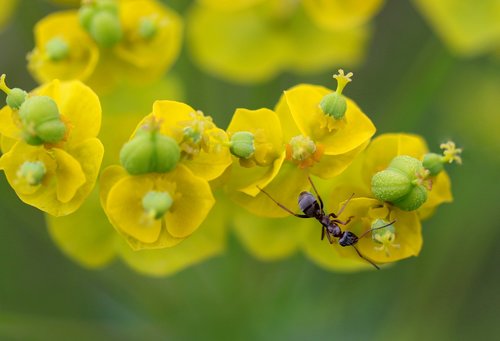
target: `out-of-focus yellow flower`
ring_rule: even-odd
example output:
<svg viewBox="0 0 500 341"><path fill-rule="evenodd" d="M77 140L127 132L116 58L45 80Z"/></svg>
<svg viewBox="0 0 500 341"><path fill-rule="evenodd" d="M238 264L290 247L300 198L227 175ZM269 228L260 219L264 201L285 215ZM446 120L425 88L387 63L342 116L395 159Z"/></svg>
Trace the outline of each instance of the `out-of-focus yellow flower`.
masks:
<svg viewBox="0 0 500 341"><path fill-rule="evenodd" d="M103 154L103 146L97 137L101 122L101 108L98 98L92 90L78 81L60 82L56 80L34 90L17 110L7 106L0 111L0 133L10 142L2 144L4 154L0 159L0 168L5 171L7 179L21 200L52 215L59 216L70 214L79 208L94 186L99 170ZM48 142L42 138L46 135L30 135L43 133L40 127L47 127L42 116L47 114L47 107L58 112L63 129L63 138ZM41 125L35 126L37 120L42 120ZM33 120L28 119L31 114Z"/></svg>
<svg viewBox="0 0 500 341"><path fill-rule="evenodd" d="M349 1L337 0L301 0L307 12L316 23L322 27L332 30L336 30L356 27L364 24L372 18L379 11L385 0L354 0Z"/></svg>
<svg viewBox="0 0 500 341"><path fill-rule="evenodd" d="M94 72L100 56L99 50L97 46L80 26L78 20L78 16L76 11L66 11L64 12L54 13L46 17L37 23L34 29L35 41L35 47L32 52L28 55L28 68L36 80L40 83L48 82L55 78L63 80L68 80L77 79L86 82ZM54 55L54 42L59 43L60 47L59 55Z"/></svg>
<svg viewBox="0 0 500 341"><path fill-rule="evenodd" d="M16 7L18 0L3 0L1 5L0 18L0 31L2 30L7 23L12 13Z"/></svg>
<svg viewBox="0 0 500 341"><path fill-rule="evenodd" d="M216 126L211 117L205 115L200 111L194 109L188 105L180 102L163 100L165 101L156 101L153 106L153 113L145 117L139 126L153 119L160 122L160 133L173 138L177 141L181 149L181 153L182 163L186 165L195 175L210 181L220 176L232 162L230 153L227 147L228 139L227 134L221 129Z"/></svg>
<svg viewBox="0 0 500 341"><path fill-rule="evenodd" d="M500 2L496 0L484 0L479 3L473 0L463 0L459 1L449 0L442 0L438 1L428 0L414 0L415 5L422 13L444 41L455 53L466 56L472 56L491 51L497 48L500 44Z"/></svg>
<svg viewBox="0 0 500 341"><path fill-rule="evenodd" d="M362 58L366 41L370 32L366 25L360 25L338 28L334 30L321 28L313 22L299 2L285 2L278 0L249 2L243 6L243 2L233 2L237 10L221 10L222 2L215 6L218 1L210 1L212 6L206 6L201 3L193 6L188 14L188 35L192 56L199 65L209 72L235 82L245 83L260 82L270 79L281 71L290 70L301 73L318 72L338 64L351 65L358 63ZM309 8L316 8L314 4Z"/></svg>
<svg viewBox="0 0 500 341"><path fill-rule="evenodd" d="M51 14L38 23L35 29L36 46L29 56L29 69L38 81L42 82L54 79L80 79L101 92L108 92L118 83L151 82L161 77L177 57L180 50L182 31L182 20L177 14L155 0L124 0L116 2L93 1L83 4L80 11L69 11Z"/></svg>

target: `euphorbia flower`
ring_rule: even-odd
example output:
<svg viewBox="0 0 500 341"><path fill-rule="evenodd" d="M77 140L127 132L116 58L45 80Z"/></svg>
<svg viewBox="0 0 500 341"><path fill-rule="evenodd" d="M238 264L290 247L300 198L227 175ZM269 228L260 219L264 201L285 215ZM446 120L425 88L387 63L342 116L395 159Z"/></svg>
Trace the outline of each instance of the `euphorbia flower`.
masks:
<svg viewBox="0 0 500 341"><path fill-rule="evenodd" d="M3 137L2 149L4 153L0 159L0 168L5 171L7 179L21 200L50 214L57 216L67 215L79 208L94 186L99 170L103 154L103 146L97 138L101 121L101 108L98 98L92 90L78 81L66 82L55 81L36 89L26 97L19 110L6 105L0 112L0 132ZM3 89L8 93L16 89L8 89L3 82Z"/></svg>

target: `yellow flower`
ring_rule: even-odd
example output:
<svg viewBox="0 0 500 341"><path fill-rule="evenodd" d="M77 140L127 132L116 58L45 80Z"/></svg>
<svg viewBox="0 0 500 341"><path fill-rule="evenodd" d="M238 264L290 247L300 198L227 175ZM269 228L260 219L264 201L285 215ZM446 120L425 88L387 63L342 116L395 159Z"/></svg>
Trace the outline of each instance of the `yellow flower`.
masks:
<svg viewBox="0 0 500 341"><path fill-rule="evenodd" d="M162 248L174 246L192 234L202 223L215 202L210 187L206 181L193 175L184 165L178 165L172 172L164 173L152 173L134 176L128 175L122 167L116 166L110 166L103 173L101 177L101 199L103 207L111 223L127 240L131 247L135 250L146 248ZM169 197L169 205L166 210L160 211L151 210L146 203L149 193L163 193Z"/></svg>
<svg viewBox="0 0 500 341"><path fill-rule="evenodd" d="M193 5L188 15L188 39L192 57L201 67L209 72L234 82L243 83L263 82L272 78L282 71L289 70L299 73L319 72L338 64L351 65L359 63L364 55L364 47L369 35L369 27L363 26L332 31L317 27L304 12L299 2L285 3L281 1L272 0L270 1L259 1L240 10L230 11L220 9L221 5L215 6Z"/></svg>
<svg viewBox="0 0 500 341"><path fill-rule="evenodd" d="M209 116L204 116L201 111L197 111L188 105L180 102L162 100L164 101L156 101L153 105L153 113L145 117L139 125L140 126L153 119L160 123L160 133L173 138L177 141L182 151L181 155L182 161L196 176L199 176L209 181L218 178L232 162L231 156L227 146L228 140L227 135L222 129L218 128Z"/></svg>
<svg viewBox="0 0 500 341"><path fill-rule="evenodd" d="M496 0L482 0L479 5L476 1L470 0L463 0L459 1L451 0L442 0L438 1L428 0L415 0L414 3L437 33L452 50L459 55L472 56L491 51L497 49L500 39L500 3Z"/></svg>
<svg viewBox="0 0 500 341"><path fill-rule="evenodd" d="M379 11L385 0L354 0L349 1L337 0L302 0L305 9L310 16L317 24L326 29L336 30L356 27L364 24L372 18Z"/></svg>
<svg viewBox="0 0 500 341"><path fill-rule="evenodd" d="M87 81L94 72L100 56L99 50L97 46L80 26L78 20L78 16L76 11L65 11L51 14L37 23L34 29L35 41L35 47L32 52L28 55L28 68L36 80L40 83L50 82L54 79L69 80L76 79L83 81ZM53 42L58 42L64 50L64 44L67 51L66 56L64 54L53 56Z"/></svg>
<svg viewBox="0 0 500 341"><path fill-rule="evenodd" d="M46 143L39 145L29 145L22 139L22 130L20 126L18 110L14 110L7 106L0 111L0 132L3 136L2 148L5 154L0 158L0 169L4 170L8 181L22 201L55 216L67 215L78 209L93 188L98 174L103 154L103 147L101 143L96 137L100 129L101 117L101 109L98 98L92 90L78 81L66 82L55 81L36 89L31 93L26 102L38 96L47 96L55 102L66 131L64 138L60 141L55 143Z"/></svg>
<svg viewBox="0 0 500 341"><path fill-rule="evenodd" d="M326 115L319 106L322 99L332 91L323 87L310 85L299 85L284 92L276 108L283 132L283 141L287 149L286 160L275 177L264 189L279 202L288 207L295 207L299 192L310 187L307 177L313 175L326 179L330 179L342 173L354 159L366 146L371 137L375 132L375 127L369 119L357 106L353 101L347 98L347 109L345 115L342 119L336 120ZM260 215L278 217L289 214L275 205L269 205L269 199L264 193L260 192L242 202L247 209L256 214Z"/></svg>

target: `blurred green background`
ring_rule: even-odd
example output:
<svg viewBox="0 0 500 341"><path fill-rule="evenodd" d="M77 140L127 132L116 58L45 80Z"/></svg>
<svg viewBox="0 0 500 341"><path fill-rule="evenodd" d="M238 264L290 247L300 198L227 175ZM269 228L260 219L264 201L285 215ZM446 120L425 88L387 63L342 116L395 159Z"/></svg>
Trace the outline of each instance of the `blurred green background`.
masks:
<svg viewBox="0 0 500 341"><path fill-rule="evenodd" d="M64 256L48 236L41 212L21 203L2 175L0 183L0 340L64 340L224 339L253 340L257 339L428 340L495 340L500 333L500 274L498 241L500 237L500 181L500 61L498 57L486 56L465 59L451 54L410 1L388 1L373 23L375 30L367 51L366 62L354 69L355 80L347 90L347 95L355 100L374 121L379 132L411 132L423 135L436 152L439 143L451 138L464 149L462 166L449 167L455 202L439 208L434 216L424 223L424 247L419 257L400 262L388 269L349 274L327 272L298 255L279 262L266 263L254 260L231 234L225 255L207 261L167 278L152 278L141 276L118 262L102 270L88 270L80 267ZM269 83L252 86L230 84L205 74L193 65L185 48L172 71L184 82L186 102L212 115L220 126L225 126L235 108L273 107L283 89L302 82L334 86L330 76L335 70L307 77L284 74ZM0 36L0 72L9 74L9 83L29 90L36 85L26 70L25 54L33 47L32 27L34 23L57 7L41 0L23 0ZM182 14L189 1L167 1Z"/></svg>

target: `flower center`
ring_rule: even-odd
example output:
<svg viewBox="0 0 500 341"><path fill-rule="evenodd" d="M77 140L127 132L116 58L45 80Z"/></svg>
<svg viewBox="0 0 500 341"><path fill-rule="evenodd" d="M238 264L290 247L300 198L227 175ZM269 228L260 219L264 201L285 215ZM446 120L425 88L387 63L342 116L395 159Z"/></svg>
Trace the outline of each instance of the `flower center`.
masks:
<svg viewBox="0 0 500 341"><path fill-rule="evenodd" d="M312 139L308 137L301 135L292 137L286 148L287 154L286 159L298 164L300 168L304 168L312 166L314 163L319 161L323 153L324 149L321 145L316 145Z"/></svg>
<svg viewBox="0 0 500 341"><path fill-rule="evenodd" d="M373 248L378 251L383 251L389 258L391 254L391 249L394 248L399 249L400 245L395 243L396 235L394 224L381 228L372 231L372 240L379 244ZM376 219L372 224L372 228L377 228L388 224L389 222L383 219Z"/></svg>

